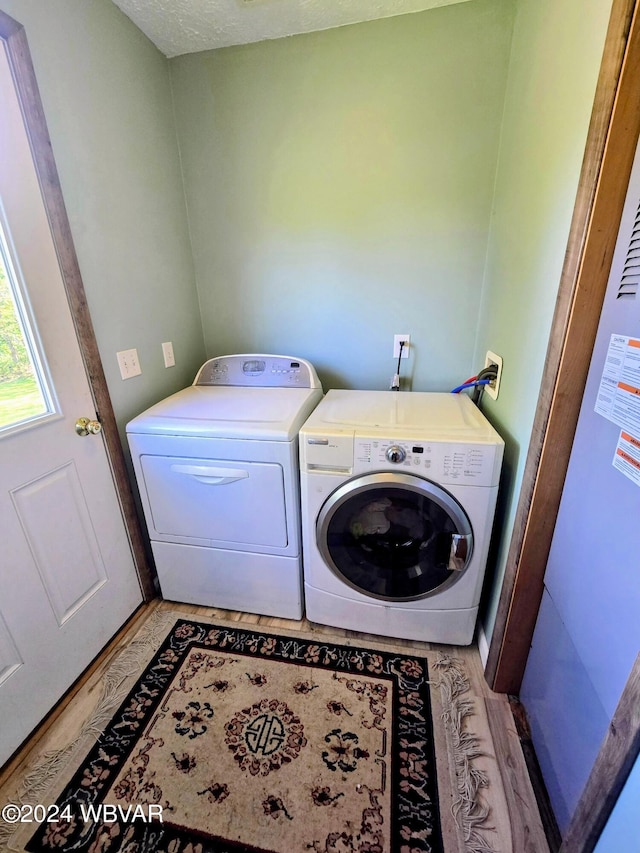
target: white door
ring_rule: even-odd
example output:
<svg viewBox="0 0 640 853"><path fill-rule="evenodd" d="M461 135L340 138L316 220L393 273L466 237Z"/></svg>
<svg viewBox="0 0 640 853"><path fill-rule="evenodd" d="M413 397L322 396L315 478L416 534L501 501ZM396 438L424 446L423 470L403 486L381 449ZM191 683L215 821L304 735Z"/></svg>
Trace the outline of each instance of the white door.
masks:
<svg viewBox="0 0 640 853"><path fill-rule="evenodd" d="M15 303L12 329L22 323L29 348L28 324L33 328L30 364L44 387L35 411L20 411L15 398L2 397L0 439L0 766L14 751L138 606L142 596L101 433L79 437L74 426L80 416L97 417L86 375L7 57L0 44L0 228L3 234L4 295L13 282Z"/></svg>

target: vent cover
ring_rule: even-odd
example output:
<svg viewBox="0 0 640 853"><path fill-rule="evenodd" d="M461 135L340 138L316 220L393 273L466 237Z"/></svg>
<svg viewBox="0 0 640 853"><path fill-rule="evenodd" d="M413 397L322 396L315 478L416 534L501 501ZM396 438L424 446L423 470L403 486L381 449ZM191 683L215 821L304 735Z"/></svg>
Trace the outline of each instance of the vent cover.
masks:
<svg viewBox="0 0 640 853"><path fill-rule="evenodd" d="M637 294L640 281L640 203L639 203L631 235L629 246L626 257L620 283L618 289L617 298L635 298Z"/></svg>

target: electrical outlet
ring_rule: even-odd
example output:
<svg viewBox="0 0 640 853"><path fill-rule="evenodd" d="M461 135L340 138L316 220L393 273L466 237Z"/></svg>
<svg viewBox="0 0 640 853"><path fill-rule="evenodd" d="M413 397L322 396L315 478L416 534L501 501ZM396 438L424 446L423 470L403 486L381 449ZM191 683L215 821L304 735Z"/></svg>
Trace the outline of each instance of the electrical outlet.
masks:
<svg viewBox="0 0 640 853"><path fill-rule="evenodd" d="M396 360L400 355L400 343L404 341L405 342L403 347L401 356L403 359L409 357L410 341L410 334L394 334L393 356Z"/></svg>
<svg viewBox="0 0 640 853"><path fill-rule="evenodd" d="M503 365L503 358L490 351L487 351L484 368L494 365L497 367L497 374L496 379L484 387L485 392L493 399L497 399L500 385Z"/></svg>
<svg viewBox="0 0 640 853"><path fill-rule="evenodd" d="M122 379L125 380L140 375L142 371L139 363L137 349L133 348L125 351L121 351L116 353Z"/></svg>
<svg viewBox="0 0 640 853"><path fill-rule="evenodd" d="M162 348L164 360L164 364L166 368L170 367L175 366L175 358L173 349L172 342L162 342Z"/></svg>

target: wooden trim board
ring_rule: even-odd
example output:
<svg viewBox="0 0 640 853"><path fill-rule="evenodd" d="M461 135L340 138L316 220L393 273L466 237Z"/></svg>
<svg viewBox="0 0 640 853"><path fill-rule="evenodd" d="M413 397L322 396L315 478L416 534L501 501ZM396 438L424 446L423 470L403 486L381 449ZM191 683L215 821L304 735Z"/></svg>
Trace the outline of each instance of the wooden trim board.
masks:
<svg viewBox="0 0 640 853"><path fill-rule="evenodd" d="M509 818L508 826L511 834L511 848L518 853L545 853L549 847L536 805L536 800L531 781L528 774L516 725L508 703L493 697L484 697L490 731L496 755L500 756L499 768L505 793Z"/></svg>

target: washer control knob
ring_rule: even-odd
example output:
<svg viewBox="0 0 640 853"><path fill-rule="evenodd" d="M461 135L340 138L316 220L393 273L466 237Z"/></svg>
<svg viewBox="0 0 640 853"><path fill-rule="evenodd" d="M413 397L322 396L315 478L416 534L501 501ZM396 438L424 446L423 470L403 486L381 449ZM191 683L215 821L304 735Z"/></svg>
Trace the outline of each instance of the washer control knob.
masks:
<svg viewBox="0 0 640 853"><path fill-rule="evenodd" d="M396 464L398 464L404 461L406 457L406 451L400 446L396 445L392 445L387 449L386 453L386 457L389 462Z"/></svg>

